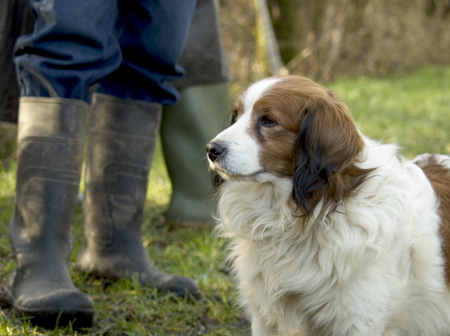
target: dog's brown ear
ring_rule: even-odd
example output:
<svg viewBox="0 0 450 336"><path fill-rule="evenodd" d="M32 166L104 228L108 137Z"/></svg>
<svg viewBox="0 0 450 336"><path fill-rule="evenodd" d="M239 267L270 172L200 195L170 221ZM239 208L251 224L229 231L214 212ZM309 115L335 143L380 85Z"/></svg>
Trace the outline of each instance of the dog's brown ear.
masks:
<svg viewBox="0 0 450 336"><path fill-rule="evenodd" d="M329 91L326 99L318 99L308 101L303 111L303 115L294 150L294 160L297 159L293 174L294 185L292 195L297 207L304 209L307 215L311 216L318 204L322 201L322 210L327 209L331 202L336 204L350 186L344 184L353 184L353 178L340 176L353 166L356 158L364 146L364 142L346 105L339 101L335 94Z"/></svg>

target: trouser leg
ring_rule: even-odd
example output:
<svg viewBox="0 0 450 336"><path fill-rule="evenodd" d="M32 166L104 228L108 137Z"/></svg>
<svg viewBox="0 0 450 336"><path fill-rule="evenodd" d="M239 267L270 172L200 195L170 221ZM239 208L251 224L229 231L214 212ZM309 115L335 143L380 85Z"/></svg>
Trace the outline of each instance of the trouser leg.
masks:
<svg viewBox="0 0 450 336"><path fill-rule="evenodd" d="M141 100L166 105L174 104L178 98L178 91L168 82L179 79L183 76L184 71L178 64L189 30L191 19L194 12L196 0L119 0L119 14L115 28L115 33L122 52L123 58L119 68L99 81L96 92L113 96L123 99Z"/></svg>
<svg viewBox="0 0 450 336"><path fill-rule="evenodd" d="M36 19L33 33L21 37L17 40L15 54L15 62L20 86L21 96L54 97L77 99L89 102L89 87L118 68L122 60L122 53L114 31L117 9L117 0L91 0L87 1L69 0L57 0L51 1L29 0Z"/></svg>

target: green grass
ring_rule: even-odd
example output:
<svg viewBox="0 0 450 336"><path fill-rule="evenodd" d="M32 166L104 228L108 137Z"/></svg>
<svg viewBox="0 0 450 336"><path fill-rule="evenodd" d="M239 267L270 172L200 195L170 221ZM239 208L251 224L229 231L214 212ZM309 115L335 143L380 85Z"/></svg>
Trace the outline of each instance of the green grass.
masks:
<svg viewBox="0 0 450 336"><path fill-rule="evenodd" d="M420 153L431 152L446 154L450 154L450 67L432 67L424 68L410 75L388 77L381 79L376 79L364 77L350 80L338 80L329 86L338 94L339 98L348 105L360 129L369 137L383 142L390 143L394 142L401 146L406 157L411 158Z"/></svg>
<svg viewBox="0 0 450 336"><path fill-rule="evenodd" d="M74 225L74 250L70 270L75 285L94 299L96 311L95 326L86 333L95 335L250 335L249 327L242 318L242 312L236 304L236 292L232 281L221 269L225 254L226 241L216 238L209 229L181 229L170 231L164 221L164 213L170 199L171 186L164 168L160 147L158 147L151 175L147 200L147 209L143 231L143 240L151 257L162 270L194 277L199 283L204 293L203 299L199 301L181 299L146 288L142 288L136 281L124 280L113 282L92 278L75 270L74 261L82 241L81 209L77 207ZM338 80L329 85L350 108L359 126L367 136L386 142L396 142L404 148L404 154L410 158L422 152L436 152L450 154L450 77L450 67L426 68L407 76L394 76L382 79L364 78ZM4 281L14 264L8 237L8 222L12 214L15 182L15 164L10 159L8 168L0 163L0 281ZM25 321L15 319L7 308L0 311L0 335L77 335L70 328L47 331L32 327Z"/></svg>

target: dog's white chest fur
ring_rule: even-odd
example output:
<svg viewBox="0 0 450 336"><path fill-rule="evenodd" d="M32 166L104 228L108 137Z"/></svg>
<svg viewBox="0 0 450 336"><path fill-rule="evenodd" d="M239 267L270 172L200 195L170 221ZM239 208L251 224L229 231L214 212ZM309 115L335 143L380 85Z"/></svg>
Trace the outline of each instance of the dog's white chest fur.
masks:
<svg viewBox="0 0 450 336"><path fill-rule="evenodd" d="M273 183L227 181L223 187L219 203L220 222L218 229L222 235L231 239L231 253L242 301L252 318L253 335L375 335L450 335L450 297L443 275L443 260L438 237L439 219L436 213L436 201L431 187L420 169L412 163L401 163L393 156L393 147L373 146L373 156L364 163L381 165L376 174L365 182L364 187L340 205L337 210L325 218L305 222L304 217L293 216L295 205L290 201L292 182L285 178Z"/></svg>

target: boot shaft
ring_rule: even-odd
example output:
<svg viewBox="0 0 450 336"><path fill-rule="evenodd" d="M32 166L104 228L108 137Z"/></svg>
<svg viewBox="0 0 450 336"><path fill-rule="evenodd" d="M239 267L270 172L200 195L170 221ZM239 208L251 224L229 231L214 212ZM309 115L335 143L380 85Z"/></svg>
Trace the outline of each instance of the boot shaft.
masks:
<svg viewBox="0 0 450 336"><path fill-rule="evenodd" d="M185 226L211 225L213 221L212 215L215 211L215 202L210 201L209 197L212 192L212 184L206 157L205 147L206 143L226 127L230 109L229 96L229 88L227 83L194 86L180 90L180 99L177 105L165 107L162 120L161 135L164 158L172 185L172 192L171 201L166 214L166 219L170 224Z"/></svg>
<svg viewBox="0 0 450 336"><path fill-rule="evenodd" d="M125 100L103 95L95 95L93 100L90 133L87 158L85 199L83 207L84 219L84 243L77 259L77 266L80 270L111 279L126 278L138 274L140 285L155 287L161 290L170 290L184 297L187 291L198 298L200 292L196 282L191 279L162 272L157 269L149 257L142 241L141 228L143 223L148 177L157 139L161 117L161 106L149 103Z"/></svg>
<svg viewBox="0 0 450 336"><path fill-rule="evenodd" d="M53 258L63 255L65 259L70 258L71 248L70 226L72 222L79 182L84 149L84 139L88 113L88 105L82 101L54 98L41 98L31 97L21 99L19 110L18 151L15 209L10 225L10 236L12 246L19 264L23 261L30 262L30 258L41 259L43 255Z"/></svg>
<svg viewBox="0 0 450 336"><path fill-rule="evenodd" d="M95 94L93 98L87 155L86 182L86 192L83 206L84 220L85 245L101 250L117 249L117 239L131 242L120 246L142 245L140 232L143 219L149 171L151 166L158 136L161 119L161 106L157 104L131 100L120 99L107 95Z"/></svg>

